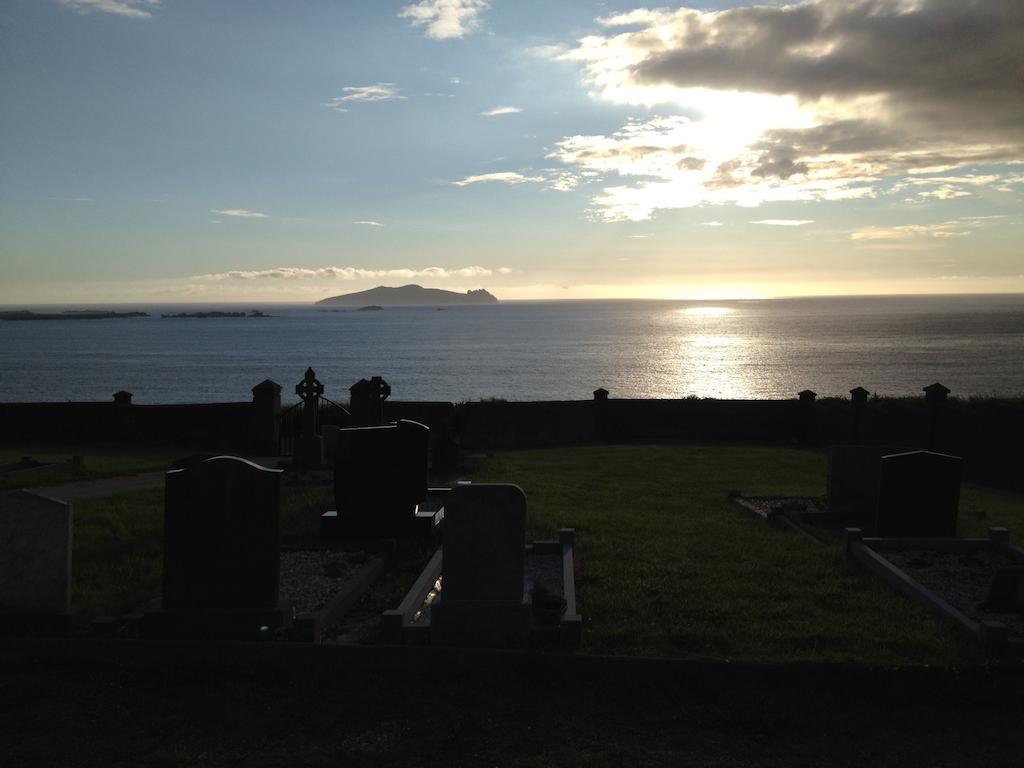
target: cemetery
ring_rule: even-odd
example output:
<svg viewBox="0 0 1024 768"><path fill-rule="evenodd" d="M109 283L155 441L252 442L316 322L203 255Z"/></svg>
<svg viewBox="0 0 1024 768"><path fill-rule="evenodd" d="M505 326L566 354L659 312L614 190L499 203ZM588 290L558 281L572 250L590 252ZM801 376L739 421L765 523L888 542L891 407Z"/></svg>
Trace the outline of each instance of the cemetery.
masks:
<svg viewBox="0 0 1024 768"><path fill-rule="evenodd" d="M410 670L444 691L454 686L473 701L472 683L442 675L446 667L497 680L506 700L526 709L573 694L594 700L597 686L642 701L632 719L657 700L658 674L713 690L722 718L738 716L725 691L744 698L770 685L779 710L814 721L821 675L854 707L851 728L869 719L865 683L877 669L906 668L896 679L913 691L966 685L963 669L974 670L988 692L1012 690L1024 641L1024 551L1012 544L1010 530L1024 530L1021 496L961 482L965 460L915 443L836 443L828 451L733 442L611 442L506 451L453 450L427 424L405 417L389 420L387 382L377 377L355 383L347 406L325 402L324 387L310 368L298 384L291 452L284 455L182 451L172 445L131 452L81 443L51 451L14 446L1 456L3 489L0 499L0 627L9 662L33 653L76 661L64 675L84 686L116 656L145 671L189 658L188 673L252 680L318 720L274 680L315 673L382 706L409 683ZM509 745L476 719L489 744ZM934 669L939 681L923 682L914 669ZM437 694L424 681L417 694L426 703ZM659 674L639 660L668 664ZM531 681L526 691L509 692L523 678ZM751 722L761 733L777 720ZM520 666L507 652L526 653ZM865 439L863 423L849 435Z"/></svg>

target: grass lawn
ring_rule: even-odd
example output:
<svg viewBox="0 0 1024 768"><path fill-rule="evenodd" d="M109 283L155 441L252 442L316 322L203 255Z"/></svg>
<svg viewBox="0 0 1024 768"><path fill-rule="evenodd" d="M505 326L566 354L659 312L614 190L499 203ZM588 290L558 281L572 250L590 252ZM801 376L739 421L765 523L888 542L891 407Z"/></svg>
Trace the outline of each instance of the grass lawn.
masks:
<svg viewBox="0 0 1024 768"><path fill-rule="evenodd" d="M774 528L733 508L725 499L730 488L765 495L823 495L825 488L825 456L815 452L751 446L631 445L511 452L492 456L476 480L517 483L527 492L530 538L552 538L560 527L576 527L578 546L577 596L585 620L582 650L589 653L672 656L744 660L844 660L888 664L912 662L942 664L971 657L975 651L955 633L881 583L847 566L840 548L821 545L807 537ZM1024 530L1024 507L1021 497L967 487L962 497L961 534L980 534L993 524Z"/></svg>
<svg viewBox="0 0 1024 768"><path fill-rule="evenodd" d="M0 465L15 463L27 455L38 462L53 462L56 466L36 468L31 471L0 475L0 491L59 484L170 469L171 461L187 453L180 448L152 446L132 447L129 451L121 444L90 443L86 444L64 443L59 444L48 443L30 446L4 444L0 446ZM82 456L82 465L73 468L69 463L72 456Z"/></svg>
<svg viewBox="0 0 1024 768"><path fill-rule="evenodd" d="M558 527L576 528L578 606L585 617L582 653L767 661L824 660L891 664L914 663L945 664L977 658L973 646L879 582L848 567L838 546L826 546L799 534L779 530L734 508L725 499L730 488L753 494L817 495L824 493L825 459L820 453L770 447L713 445L635 445L581 447L501 453L489 457L474 480L520 484L528 496L529 539L556 538ZM75 504L73 603L92 615L130 610L159 592L163 503L162 490ZM315 540L318 514L331 504L329 472L286 478L281 531L285 543ZM961 535L981 534L994 524L1024 532L1024 505L1020 496L965 487L961 504ZM372 608L393 607L416 575L416 567L395 569L367 599Z"/></svg>

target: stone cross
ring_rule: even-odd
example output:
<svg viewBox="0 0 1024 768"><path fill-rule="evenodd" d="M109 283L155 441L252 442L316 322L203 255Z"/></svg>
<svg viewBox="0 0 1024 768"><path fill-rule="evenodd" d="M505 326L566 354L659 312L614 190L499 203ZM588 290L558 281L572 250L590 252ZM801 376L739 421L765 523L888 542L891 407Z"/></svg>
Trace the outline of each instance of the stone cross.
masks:
<svg viewBox="0 0 1024 768"><path fill-rule="evenodd" d="M304 374L304 379L295 386L295 393L300 397L304 404L302 433L306 436L314 436L317 431L317 419L319 404L319 399L324 393L324 386L317 378L313 369L309 366Z"/></svg>

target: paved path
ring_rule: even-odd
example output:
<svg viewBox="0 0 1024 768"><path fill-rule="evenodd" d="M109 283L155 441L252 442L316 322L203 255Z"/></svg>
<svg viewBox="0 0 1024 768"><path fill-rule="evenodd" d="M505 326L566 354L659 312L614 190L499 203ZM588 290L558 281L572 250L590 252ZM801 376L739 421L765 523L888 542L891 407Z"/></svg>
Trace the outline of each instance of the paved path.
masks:
<svg viewBox="0 0 1024 768"><path fill-rule="evenodd" d="M65 483L47 486L31 487L31 491L38 494L65 501L76 501L100 498L163 488L165 471L153 471L139 474ZM275 468L280 459L276 457L247 457L249 461L268 467Z"/></svg>

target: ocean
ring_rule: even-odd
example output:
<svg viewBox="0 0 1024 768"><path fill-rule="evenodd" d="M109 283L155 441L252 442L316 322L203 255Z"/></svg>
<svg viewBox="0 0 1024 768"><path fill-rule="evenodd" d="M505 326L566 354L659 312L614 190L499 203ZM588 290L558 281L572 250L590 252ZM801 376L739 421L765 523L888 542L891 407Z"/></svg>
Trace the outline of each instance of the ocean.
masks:
<svg viewBox="0 0 1024 768"><path fill-rule="evenodd" d="M843 395L858 385L880 395L920 395L922 387L939 380L957 396L1024 396L1024 295L809 298L736 301L640 301L507 302L488 306L325 311L308 305L198 306L117 306L117 311L145 310L151 317L62 321L0 321L0 401L108 401L116 390L132 391L136 404L247 401L252 387L268 377L284 386L283 401L295 401L294 386L311 365L333 401L348 400L348 387L360 378L381 375L391 384L393 400L463 400L494 398L513 400L589 399L599 386L620 398L790 398L807 388L822 396ZM205 310L259 310L274 317L162 319L161 313Z"/></svg>

